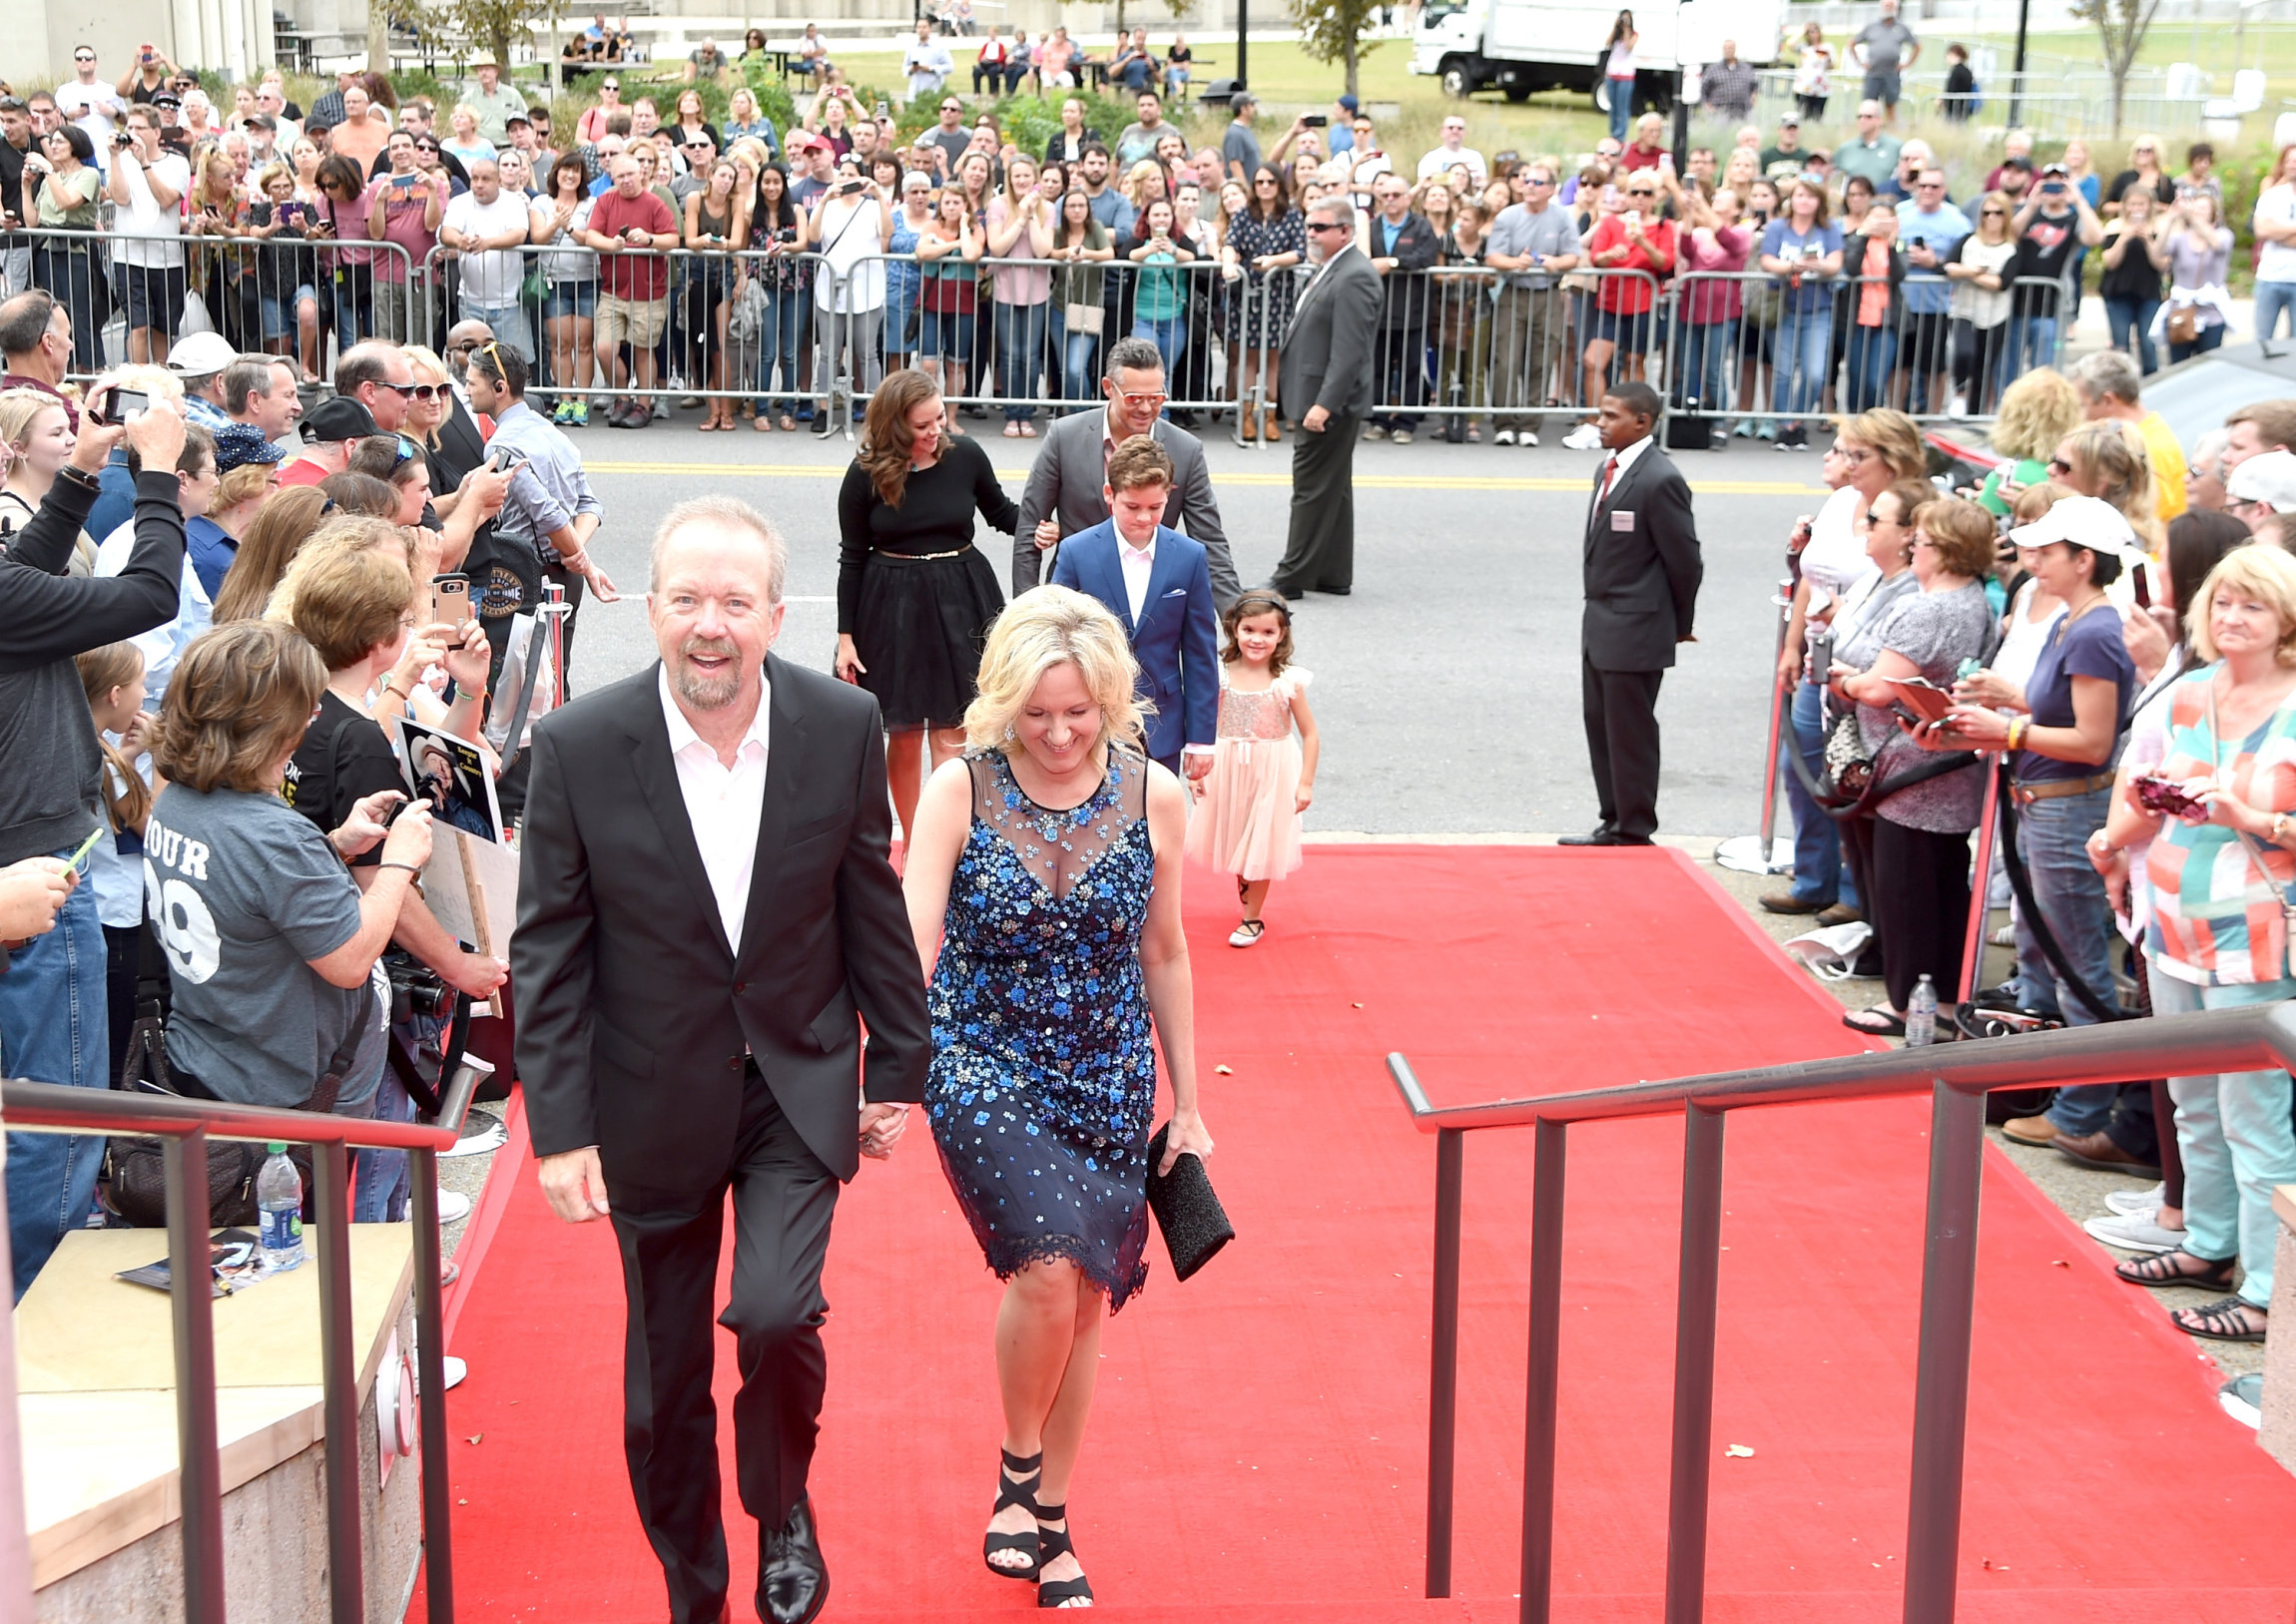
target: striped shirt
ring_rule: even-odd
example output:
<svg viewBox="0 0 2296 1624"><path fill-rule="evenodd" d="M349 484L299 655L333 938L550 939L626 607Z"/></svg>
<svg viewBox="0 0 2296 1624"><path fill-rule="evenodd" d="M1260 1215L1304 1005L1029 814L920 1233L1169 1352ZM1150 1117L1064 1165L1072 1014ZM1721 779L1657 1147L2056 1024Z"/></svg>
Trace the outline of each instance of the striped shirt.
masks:
<svg viewBox="0 0 2296 1624"><path fill-rule="evenodd" d="M2193 825L2174 815L2165 819L2145 858L2154 909L2147 943L2161 972L2199 984L2253 984L2287 977L2288 943L2281 896L2296 874L2296 854L2259 840L2270 879L2260 876L2248 845L2231 829L2213 824ZM2174 782L2211 777L2248 805L2267 813L2296 812L2296 700L2286 703L2245 739L2220 747L2211 726L2210 688L2219 667L2211 664L2178 681L2170 691L2165 755L2157 771Z"/></svg>

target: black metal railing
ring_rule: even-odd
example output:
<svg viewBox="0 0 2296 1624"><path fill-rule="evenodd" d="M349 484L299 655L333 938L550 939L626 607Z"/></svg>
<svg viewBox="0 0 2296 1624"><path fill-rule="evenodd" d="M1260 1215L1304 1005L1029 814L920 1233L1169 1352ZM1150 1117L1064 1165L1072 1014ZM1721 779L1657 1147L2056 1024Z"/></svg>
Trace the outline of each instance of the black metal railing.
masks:
<svg viewBox="0 0 2296 1624"><path fill-rule="evenodd" d="M223 1624L226 1618L221 1475L207 1199L209 1139L309 1144L313 1150L313 1190L319 1294L330 1613L332 1624L365 1624L357 1380L359 1356L353 1344L349 1152L353 1149L397 1149L409 1152L420 1428L423 1555L429 1624L450 1624L454 1616L445 1412L444 1342L436 1156L453 1145L486 1063L466 1058L454 1073L435 1125L409 1124L11 1080L0 1082L0 1113L10 1131L159 1136L163 1142L179 1438L185 1624Z"/></svg>
<svg viewBox="0 0 2296 1624"><path fill-rule="evenodd" d="M1955 1043L1517 1100L1434 1107L1403 1054L1390 1054L1388 1066L1418 1129L1437 1136L1429 1463L1427 1595L1450 1595L1463 1143L1466 1132L1531 1125L1535 1130L1520 1619L1541 1624L1549 1617L1566 1132L1572 1123L1683 1112L1686 1129L1664 1620L1692 1624L1703 1618L1725 1113L1747 1107L1933 1093L1933 1114L1903 1615L1909 1624L1950 1624L1955 1610L1986 1096L1993 1089L2064 1086L2245 1070L2296 1062L2296 1006L2281 1004Z"/></svg>

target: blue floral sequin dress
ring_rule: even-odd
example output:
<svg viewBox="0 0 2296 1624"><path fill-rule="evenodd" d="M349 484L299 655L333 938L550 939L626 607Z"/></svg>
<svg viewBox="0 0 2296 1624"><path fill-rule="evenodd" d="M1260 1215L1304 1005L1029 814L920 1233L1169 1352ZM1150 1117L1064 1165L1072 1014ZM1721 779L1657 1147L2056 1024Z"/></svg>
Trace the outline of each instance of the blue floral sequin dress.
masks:
<svg viewBox="0 0 2296 1624"><path fill-rule="evenodd" d="M1120 1308L1145 1282L1147 1144L1156 1100L1156 1069L1139 944L1150 896L1155 860L1145 814L1145 761L1114 751L1100 790L1072 811L1042 809L1022 794L1001 751L972 757L973 818L952 877L941 948L928 993L934 1053L924 1099L945 1172L992 1270L1002 1279L1041 1259L1069 1259Z"/></svg>

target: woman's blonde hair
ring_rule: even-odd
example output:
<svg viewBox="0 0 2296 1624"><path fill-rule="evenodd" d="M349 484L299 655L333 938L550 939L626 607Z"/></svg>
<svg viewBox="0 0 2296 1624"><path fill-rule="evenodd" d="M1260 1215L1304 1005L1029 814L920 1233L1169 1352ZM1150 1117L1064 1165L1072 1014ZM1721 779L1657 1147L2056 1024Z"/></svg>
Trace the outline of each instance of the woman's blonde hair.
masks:
<svg viewBox="0 0 2296 1624"><path fill-rule="evenodd" d="M323 522L287 565L264 610L264 620L291 625L295 620L297 600L303 584L317 572L328 571L347 556L371 550L380 551L404 563L411 577L417 558L416 545L407 531L385 519L352 515L338 515Z"/></svg>
<svg viewBox="0 0 2296 1624"><path fill-rule="evenodd" d="M1104 736L1113 744L1137 751L1144 748L1144 714L1135 689L1138 668L1125 629L1097 599L1064 587L1045 584L1015 597L992 624L976 678L976 695L963 716L967 747L1018 752L1013 726L1046 672L1060 665L1074 665L1100 709Z"/></svg>
<svg viewBox="0 0 2296 1624"><path fill-rule="evenodd" d="M108 703L115 691L134 682L146 671L145 657L133 642L117 642L78 654L74 659L91 709ZM122 786L117 792L108 778L103 787L103 797L113 830L134 829L141 833L153 803L151 788L122 749L98 736L101 752Z"/></svg>
<svg viewBox="0 0 2296 1624"><path fill-rule="evenodd" d="M1927 458L1920 430L1910 417L1890 408L1878 408L1836 419L1837 436L1872 449L1890 469L1894 480L1919 479L1926 474Z"/></svg>
<svg viewBox="0 0 2296 1624"><path fill-rule="evenodd" d="M2209 620L2216 592L2224 588L2240 591L2269 606L2282 621L2275 662L2282 667L2296 667L2296 560L2276 546L2249 544L2232 549L2210 570L2186 613L2186 628L2190 646L2200 661L2212 662L2221 657L2210 633Z"/></svg>
<svg viewBox="0 0 2296 1624"><path fill-rule="evenodd" d="M67 410L66 403L55 396L30 387L16 387L0 392L0 442L14 448L23 444L42 412L47 409Z"/></svg>
<svg viewBox="0 0 2296 1624"><path fill-rule="evenodd" d="M2158 555L2165 547L2165 533L2159 519L2148 449L2134 425L2115 418L2082 423L2066 436L2077 482L2096 484L2095 494L2119 510L2149 552Z"/></svg>
<svg viewBox="0 0 2296 1624"><path fill-rule="evenodd" d="M2060 440L2083 422L2083 408L2078 393L2068 379L2052 368L2042 367L2027 371L2012 382L2003 394L1991 442L2003 455L2021 460L2047 461Z"/></svg>
<svg viewBox="0 0 2296 1624"><path fill-rule="evenodd" d="M224 787L258 795L277 792L279 767L298 747L327 680L319 655L290 627L264 621L244 621L212 629L191 643L174 673L161 710L151 750L155 770L168 781L204 795Z"/></svg>
<svg viewBox="0 0 2296 1624"><path fill-rule="evenodd" d="M268 497L273 490L273 469L270 464L246 463L221 473L213 511L226 511L250 501Z"/></svg>

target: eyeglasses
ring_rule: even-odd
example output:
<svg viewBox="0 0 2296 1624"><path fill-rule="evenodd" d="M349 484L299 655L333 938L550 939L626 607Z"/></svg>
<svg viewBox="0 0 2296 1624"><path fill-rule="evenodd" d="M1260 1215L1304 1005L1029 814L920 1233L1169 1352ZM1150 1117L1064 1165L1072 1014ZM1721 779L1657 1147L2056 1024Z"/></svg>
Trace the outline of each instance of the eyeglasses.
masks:
<svg viewBox="0 0 2296 1624"><path fill-rule="evenodd" d="M1858 466L1870 459L1873 453L1861 448L1846 447L1838 442L1828 449L1827 455L1840 457L1852 466Z"/></svg>

